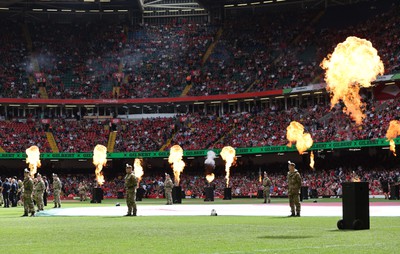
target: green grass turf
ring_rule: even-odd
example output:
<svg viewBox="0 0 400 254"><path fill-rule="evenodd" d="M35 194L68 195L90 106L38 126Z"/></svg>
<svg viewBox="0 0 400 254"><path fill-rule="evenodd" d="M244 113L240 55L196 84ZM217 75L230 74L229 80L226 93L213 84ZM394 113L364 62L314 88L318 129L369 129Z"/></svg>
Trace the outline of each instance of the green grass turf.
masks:
<svg viewBox="0 0 400 254"><path fill-rule="evenodd" d="M234 254L249 253L399 253L400 217L370 217L371 229L358 231L348 230L338 230L336 226L339 217L311 217L291 218L283 217L241 216L155 216L121 217L20 217L23 208L0 208L0 245L4 253L70 253L74 254L83 253L190 253L219 254L230 253ZM63 202L63 207L96 206L113 206L118 201L125 206L124 200L106 200L100 204L92 204L73 201ZM217 200L213 203L261 203L260 199L234 199L230 201L224 200ZM165 200L144 200L138 203L138 209L143 205L163 205ZM204 204L204 200L183 200L182 204ZM288 202L284 199L273 199L273 202ZM318 202L329 202L334 200L325 199ZM379 198L371 201L384 201ZM51 202L47 209L52 206Z"/></svg>

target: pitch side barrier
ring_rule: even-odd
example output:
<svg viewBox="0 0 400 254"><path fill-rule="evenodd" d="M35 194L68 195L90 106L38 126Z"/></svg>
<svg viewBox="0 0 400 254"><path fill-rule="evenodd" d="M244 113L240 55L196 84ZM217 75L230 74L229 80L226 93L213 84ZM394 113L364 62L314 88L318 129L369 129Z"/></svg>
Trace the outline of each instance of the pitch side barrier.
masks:
<svg viewBox="0 0 400 254"><path fill-rule="evenodd" d="M376 139L372 140L360 140L336 142L328 142L314 143L312 147L308 150L322 150L349 149L355 149L369 147L388 147L390 142L386 139ZM149 151L147 152L124 152L108 153L107 158L112 159L150 158L167 158L169 155L169 151ZM287 147L289 146L267 146L263 147L239 148L235 149L237 155L244 155L255 154L272 153L295 152L296 150L295 146ZM41 153L40 158L43 159L93 159L93 152L88 153ZM24 153L0 153L0 159L26 159L26 154ZM209 150L184 150L184 157L206 156ZM396 145L400 145L400 138L394 139ZM221 149L212 149L217 155L220 153Z"/></svg>

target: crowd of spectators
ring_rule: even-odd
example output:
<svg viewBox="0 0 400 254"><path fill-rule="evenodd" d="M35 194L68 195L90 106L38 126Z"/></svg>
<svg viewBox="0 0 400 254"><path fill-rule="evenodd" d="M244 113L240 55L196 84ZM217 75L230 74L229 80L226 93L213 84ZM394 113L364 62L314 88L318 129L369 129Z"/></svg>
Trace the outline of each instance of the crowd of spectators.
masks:
<svg viewBox="0 0 400 254"><path fill-rule="evenodd" d="M125 121L122 122L118 132L116 141L114 151L124 152L139 151L156 151L160 149L167 141L171 136L174 130L175 126L175 118L150 118L146 119Z"/></svg>
<svg viewBox="0 0 400 254"><path fill-rule="evenodd" d="M262 108L255 107L249 112L228 113L220 115L198 112L179 115L172 117L145 118L140 120L124 119L116 124L112 124L110 119L89 119L63 118L51 119L47 125L31 119L15 119L8 121L0 121L0 146L7 152L21 152L31 145L37 145L42 152L51 152L45 131L53 134L57 146L60 152L91 152L96 144L108 145L110 131L116 131L114 152L147 151L157 151L162 148L167 150L173 145L178 144L185 150L217 149L228 145L236 148L243 147L255 147L285 145L289 142L286 137L286 129L292 121L297 121L304 126L305 132L310 133L314 142L344 141L355 140L371 140L385 137L390 121L398 118L397 113L400 109L400 102L396 100L382 101L370 101L366 104L365 117L361 125L356 125L347 114L343 113L340 103L332 109L326 104L317 104L304 107L292 107L286 110L275 106Z"/></svg>
<svg viewBox="0 0 400 254"><path fill-rule="evenodd" d="M199 24L188 22L174 22L164 25L144 25L135 31L131 31L128 42L124 45L122 63L127 82L122 83L119 98L128 98L161 97L179 96L186 85L191 83L192 76L196 76L199 71L202 58L212 40L215 33L215 28L207 24Z"/></svg>
<svg viewBox="0 0 400 254"><path fill-rule="evenodd" d="M221 27L182 20L160 25L151 25L145 24L135 27L124 24L91 23L81 24L62 24L34 22L26 25L15 22L9 22L3 26L4 32L0 39L2 50L0 57L0 84L2 88L1 97L15 97L36 98L40 96L38 86L45 86L49 98L120 98L171 97L180 95L187 84L193 85L188 94L193 95L227 94L288 88L302 86L315 82L323 82L323 71L319 65L323 58L333 51L335 46L349 36L356 36L370 40L384 63L386 74L398 72L400 68L399 36L400 8L396 3L389 10L377 8L375 12L367 11L371 6L363 5L366 17L355 23L349 20L347 24L339 28L335 26L335 22L325 22L333 11L327 10L325 16L315 11L279 13L243 15L239 19L235 16L228 16ZM222 33L209 59L203 63L203 57L217 36L219 30ZM121 87L117 91L112 87Z"/></svg>
<svg viewBox="0 0 400 254"><path fill-rule="evenodd" d="M25 152L26 149L34 145L38 146L41 152L51 152L50 146L47 139L45 132L42 125L40 123L31 121L0 121L0 146L4 151L9 152Z"/></svg>

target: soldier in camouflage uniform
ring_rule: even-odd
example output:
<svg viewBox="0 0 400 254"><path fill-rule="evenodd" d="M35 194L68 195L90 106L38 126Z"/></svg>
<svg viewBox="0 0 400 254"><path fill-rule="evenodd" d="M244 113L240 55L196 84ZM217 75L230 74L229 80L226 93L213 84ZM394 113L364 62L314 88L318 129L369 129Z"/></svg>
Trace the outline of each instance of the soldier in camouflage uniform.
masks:
<svg viewBox="0 0 400 254"><path fill-rule="evenodd" d="M42 175L38 173L37 176L37 181L34 187L33 194L34 198L35 196L35 201L38 208L37 212L45 210L44 209L44 204L43 197L45 189L45 184L41 176Z"/></svg>
<svg viewBox="0 0 400 254"><path fill-rule="evenodd" d="M0 177L0 205L1 207L4 203L4 201L2 193L2 182Z"/></svg>
<svg viewBox="0 0 400 254"><path fill-rule="evenodd" d="M31 216L35 216L35 214L34 205L32 200L33 184L33 180L31 179L30 172L29 170L25 168L24 173L24 177L23 186L24 190L23 195L24 213L23 216L28 216L29 213L31 213Z"/></svg>
<svg viewBox="0 0 400 254"><path fill-rule="evenodd" d="M126 195L126 200L128 208L128 213L124 216L136 216L137 214L136 199L136 190L138 186L138 181L135 175L133 174L131 165L127 164L126 167L125 185Z"/></svg>
<svg viewBox="0 0 400 254"><path fill-rule="evenodd" d="M86 192L87 194L87 187L84 181L80 183L78 187L79 194L80 198L80 201L86 201L87 197Z"/></svg>
<svg viewBox="0 0 400 254"><path fill-rule="evenodd" d="M61 206L60 196L62 187L62 184L60 180L57 175L53 173L53 189L54 203L54 207L52 208L60 208Z"/></svg>
<svg viewBox="0 0 400 254"><path fill-rule="evenodd" d="M270 179L268 177L266 172L264 171L263 186L263 194L264 202L262 203L269 203L271 202L270 195L270 188L272 184Z"/></svg>
<svg viewBox="0 0 400 254"><path fill-rule="evenodd" d="M165 183L164 181L164 186L165 196L167 200L167 205L172 205L173 201L172 200L172 190L174 185L171 179L169 174L165 174L166 176Z"/></svg>
<svg viewBox="0 0 400 254"><path fill-rule="evenodd" d="M287 176L288 184L288 192L289 202L291 210L291 214L290 217L300 217L300 209L301 211L300 199L301 177L299 173L295 168L295 164L289 161L288 160L288 165L289 171Z"/></svg>

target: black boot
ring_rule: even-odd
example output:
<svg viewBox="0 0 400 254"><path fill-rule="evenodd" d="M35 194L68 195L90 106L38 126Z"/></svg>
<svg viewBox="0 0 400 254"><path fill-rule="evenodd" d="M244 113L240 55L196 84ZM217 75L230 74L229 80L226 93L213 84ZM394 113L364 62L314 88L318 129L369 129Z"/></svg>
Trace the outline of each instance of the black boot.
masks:
<svg viewBox="0 0 400 254"><path fill-rule="evenodd" d="M35 212L31 212L31 216L29 217L35 217Z"/></svg>
<svg viewBox="0 0 400 254"><path fill-rule="evenodd" d="M290 217L295 217L295 213L293 212L292 211L291 215L287 216Z"/></svg>
<svg viewBox="0 0 400 254"><path fill-rule="evenodd" d="M297 212L296 215L296 217L300 217L300 212Z"/></svg>
<svg viewBox="0 0 400 254"><path fill-rule="evenodd" d="M28 216L28 213L24 213L21 217L25 217Z"/></svg>

